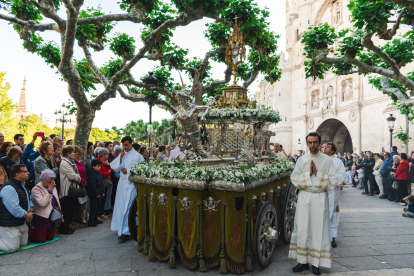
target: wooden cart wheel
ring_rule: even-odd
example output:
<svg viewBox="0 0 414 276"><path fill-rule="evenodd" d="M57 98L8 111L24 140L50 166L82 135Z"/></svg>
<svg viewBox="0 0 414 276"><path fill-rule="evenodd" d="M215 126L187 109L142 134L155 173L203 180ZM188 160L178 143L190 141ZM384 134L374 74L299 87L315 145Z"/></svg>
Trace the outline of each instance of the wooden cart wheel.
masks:
<svg viewBox="0 0 414 276"><path fill-rule="evenodd" d="M278 238L277 225L278 225L276 208L273 202L267 201L262 206L259 211L256 221L254 230L253 245L254 245L253 249L254 257L258 264L262 268L266 268L270 264L273 254L275 250Z"/></svg>
<svg viewBox="0 0 414 276"><path fill-rule="evenodd" d="M285 196L283 204L282 213L282 221L281 238L285 244L290 244L291 237L294 227L294 220L298 195L299 190L290 182L289 182Z"/></svg>
<svg viewBox="0 0 414 276"><path fill-rule="evenodd" d="M132 237L136 242L137 240L137 198L135 198L135 199L131 205L129 212L128 219L128 225L129 231Z"/></svg>

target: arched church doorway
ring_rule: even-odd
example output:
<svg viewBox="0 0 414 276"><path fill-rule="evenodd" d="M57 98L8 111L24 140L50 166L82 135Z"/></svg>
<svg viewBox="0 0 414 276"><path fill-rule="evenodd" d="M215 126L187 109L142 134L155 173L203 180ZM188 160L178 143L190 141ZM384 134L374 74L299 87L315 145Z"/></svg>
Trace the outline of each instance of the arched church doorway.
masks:
<svg viewBox="0 0 414 276"><path fill-rule="evenodd" d="M317 128L316 132L321 135L322 139L322 143L333 142L337 148L337 152L341 153L348 152L353 153L353 148L352 139L350 134L346 126L340 121L336 119L327 119Z"/></svg>

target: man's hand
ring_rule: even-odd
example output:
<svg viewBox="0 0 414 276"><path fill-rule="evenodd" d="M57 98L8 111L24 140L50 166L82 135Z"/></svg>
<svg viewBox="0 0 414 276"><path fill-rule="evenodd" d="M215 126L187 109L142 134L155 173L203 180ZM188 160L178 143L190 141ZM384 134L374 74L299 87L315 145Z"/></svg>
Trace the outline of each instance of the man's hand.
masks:
<svg viewBox="0 0 414 276"><path fill-rule="evenodd" d="M313 161L311 161L310 168L310 176L312 176L313 172L313 163L312 165Z"/></svg>
<svg viewBox="0 0 414 276"><path fill-rule="evenodd" d="M38 136L38 132L35 132L33 136L32 142L30 142L34 144Z"/></svg>
<svg viewBox="0 0 414 276"><path fill-rule="evenodd" d="M127 174L127 170L128 169L125 168L121 169L122 173Z"/></svg>
<svg viewBox="0 0 414 276"><path fill-rule="evenodd" d="M28 212L22 217L26 219L26 222L30 223L32 221L33 217L33 212L30 211Z"/></svg>
<svg viewBox="0 0 414 276"><path fill-rule="evenodd" d="M313 168L313 172L315 175L316 176L317 175L317 171L315 163L314 163L312 159Z"/></svg>
<svg viewBox="0 0 414 276"><path fill-rule="evenodd" d="M97 196L96 197L96 198L100 198L100 195L99 195Z"/></svg>
<svg viewBox="0 0 414 276"><path fill-rule="evenodd" d="M30 207L30 212L33 212L34 208L32 207Z"/></svg>
<svg viewBox="0 0 414 276"><path fill-rule="evenodd" d="M311 160L310 169L310 175L315 174L315 176L317 175L317 171L316 166L313 160Z"/></svg>
<svg viewBox="0 0 414 276"><path fill-rule="evenodd" d="M103 194L103 198L105 196L104 192Z"/></svg>
<svg viewBox="0 0 414 276"><path fill-rule="evenodd" d="M120 158L122 161L123 156L124 157L126 153L123 149L120 154Z"/></svg>

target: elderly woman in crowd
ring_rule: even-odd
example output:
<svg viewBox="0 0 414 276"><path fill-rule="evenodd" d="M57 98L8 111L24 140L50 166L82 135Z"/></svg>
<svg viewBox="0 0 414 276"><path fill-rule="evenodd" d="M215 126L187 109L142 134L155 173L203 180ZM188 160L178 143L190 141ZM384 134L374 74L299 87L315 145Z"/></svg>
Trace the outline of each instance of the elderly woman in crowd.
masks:
<svg viewBox="0 0 414 276"><path fill-rule="evenodd" d="M60 191L59 196L63 201L62 211L64 216L64 223L61 224L59 228L59 234L72 234L75 230L69 226L72 223L76 207L78 203L78 198L69 196L69 190L72 183L76 186L81 183L81 178L80 176L74 160L75 156L75 150L73 146L65 146L62 150L62 155L63 155L60 167L60 177L61 187Z"/></svg>
<svg viewBox="0 0 414 276"><path fill-rule="evenodd" d="M387 169L389 172L389 177L388 175L389 181L389 186L390 184L389 191L389 196L388 200L393 201L395 201L396 197L396 191L392 186L394 182L395 180L396 182L395 174L400 164L400 158L398 155L394 155L393 158L393 162L389 165Z"/></svg>
<svg viewBox="0 0 414 276"><path fill-rule="evenodd" d="M52 212L57 205L60 210L60 203L58 197L57 191L54 180L56 178L56 174L51 170L47 169L42 171L40 177L41 181L32 189L32 199L34 206L34 213L32 223L33 228L29 230L29 239L33 242L38 243L42 243L53 240L55 236L55 226L50 217Z"/></svg>
<svg viewBox="0 0 414 276"><path fill-rule="evenodd" d="M62 156L62 148L61 144L57 143L53 143L54 153L53 157L58 168L59 168L62 157L61 154Z"/></svg>
<svg viewBox="0 0 414 276"><path fill-rule="evenodd" d="M5 170L8 177L10 180L10 170L13 165L22 164L24 165L24 163L21 159L23 153L22 152L20 148L21 147L16 146L14 147L12 147L8 152L6 157L0 159L0 164L4 169Z"/></svg>
<svg viewBox="0 0 414 276"><path fill-rule="evenodd" d="M54 149L52 143L47 141L40 143L39 150L40 156L38 156L34 162L35 182L35 183L39 183L41 181L40 176L41 176L41 172L47 169L51 170L58 176L59 171L56 163L53 157L54 153ZM59 193L60 187L60 181L56 181L56 187Z"/></svg>
<svg viewBox="0 0 414 276"><path fill-rule="evenodd" d="M2 144L0 148L0 158L6 157L8 152L11 148L13 145L13 143L11 142L6 142L2 143Z"/></svg>
<svg viewBox="0 0 414 276"><path fill-rule="evenodd" d="M398 190L396 190L396 202L405 203L402 199L408 196L407 181L409 181L409 164L407 160L407 154L405 153L401 153L400 156L401 160L402 160L395 173L395 178L398 184Z"/></svg>
<svg viewBox="0 0 414 276"><path fill-rule="evenodd" d="M75 155L74 160L80 176L81 178L81 183L85 188L87 184L87 178L86 171L83 164L80 159L81 155L83 151L80 147L75 145L74 147L75 151ZM88 196L84 197L86 198L78 199L79 203L81 206L81 219L80 223L85 224L87 224L88 216L89 212L88 207L89 202L88 201Z"/></svg>
<svg viewBox="0 0 414 276"><path fill-rule="evenodd" d="M373 170L373 174L374 176L380 192L378 196L376 197L381 197L384 195L383 182L382 178L380 174L380 170L384 162L383 161L381 158L379 153L375 153L374 155L375 163Z"/></svg>
<svg viewBox="0 0 414 276"><path fill-rule="evenodd" d="M105 218L107 217L105 216L110 214L111 204L111 200L112 188L113 184L111 180L111 174L112 170L110 165L108 161L109 154L109 150L105 148L99 148L97 160L98 160L102 162L100 173L101 171L101 173L105 188L105 192L103 197L101 200L101 215Z"/></svg>

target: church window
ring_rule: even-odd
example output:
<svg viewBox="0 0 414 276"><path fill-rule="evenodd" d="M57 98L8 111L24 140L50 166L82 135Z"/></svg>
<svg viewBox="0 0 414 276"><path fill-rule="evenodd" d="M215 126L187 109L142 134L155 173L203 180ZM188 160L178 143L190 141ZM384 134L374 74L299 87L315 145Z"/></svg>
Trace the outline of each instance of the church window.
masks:
<svg viewBox="0 0 414 276"><path fill-rule="evenodd" d="M298 41L302 38L300 38L299 29L297 29L296 32L296 41Z"/></svg>

